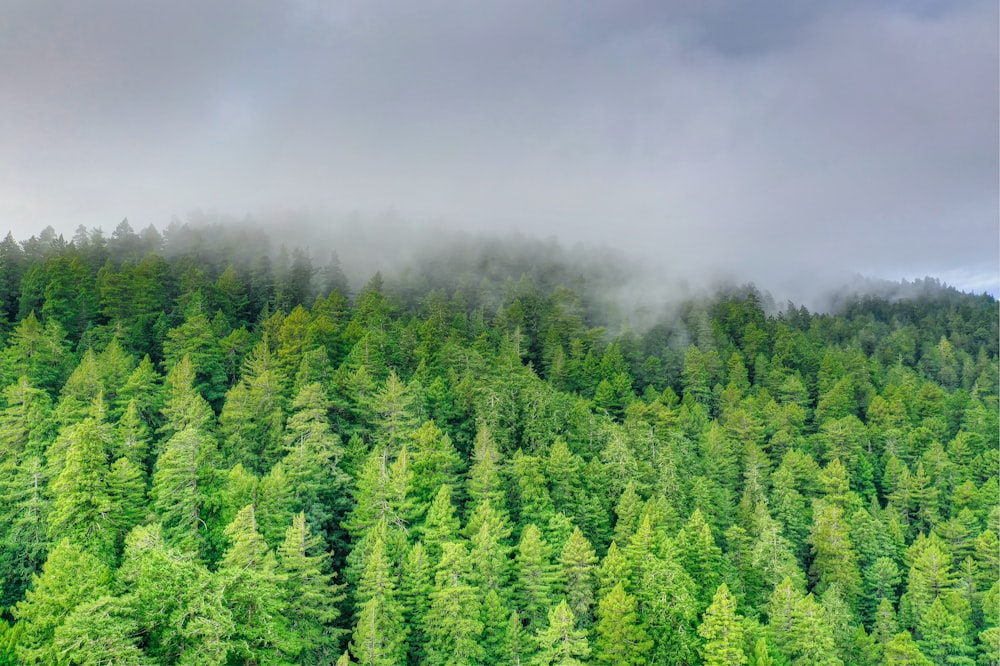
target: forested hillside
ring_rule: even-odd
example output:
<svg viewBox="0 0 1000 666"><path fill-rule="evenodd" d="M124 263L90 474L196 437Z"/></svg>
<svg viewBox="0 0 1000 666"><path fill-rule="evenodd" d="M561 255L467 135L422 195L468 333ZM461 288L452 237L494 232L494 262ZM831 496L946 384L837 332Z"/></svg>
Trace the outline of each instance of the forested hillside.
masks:
<svg viewBox="0 0 1000 666"><path fill-rule="evenodd" d="M124 222L109 237L82 227L69 242L48 229L35 238L0 242L0 582L0 664L686 664L776 666L998 664L998 303L925 280L896 297L848 296L829 314L771 305L750 285L688 300L635 329L610 306L604 285L616 273L596 264L592 271L496 246L455 253L447 266L418 266L350 287L329 248L272 248L264 236L231 226L134 231Z"/></svg>

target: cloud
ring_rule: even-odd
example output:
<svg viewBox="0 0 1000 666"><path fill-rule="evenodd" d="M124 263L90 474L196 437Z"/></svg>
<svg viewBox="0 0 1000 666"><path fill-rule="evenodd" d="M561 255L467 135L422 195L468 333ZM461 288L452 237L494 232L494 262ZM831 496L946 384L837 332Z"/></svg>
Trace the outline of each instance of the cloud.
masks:
<svg viewBox="0 0 1000 666"><path fill-rule="evenodd" d="M729 275L779 290L858 271L883 277L974 274L977 290L991 273L997 290L998 146L998 44L996 3L800 2L776 0L766 7L723 0L549 2L347 1L137 3L113 0L95 3L17 3L0 21L0 183L0 217L22 237L43 227L112 226L126 214L136 225L158 224L197 208L267 217L267 211L303 209L314 219L356 210L373 217L385 212L470 230L517 228L529 233L621 247L686 277Z"/></svg>

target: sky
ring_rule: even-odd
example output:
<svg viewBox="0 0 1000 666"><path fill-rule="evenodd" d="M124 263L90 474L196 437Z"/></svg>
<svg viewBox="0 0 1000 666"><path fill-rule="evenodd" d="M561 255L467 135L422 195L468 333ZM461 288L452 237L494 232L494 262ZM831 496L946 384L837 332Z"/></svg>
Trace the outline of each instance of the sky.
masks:
<svg viewBox="0 0 1000 666"><path fill-rule="evenodd" d="M998 98L998 6L993 0L545 0L424 0L178 0L174 2L6 0L0 18L0 223L22 240L49 225L69 236L79 224L111 231L126 216L135 229L214 214L275 224L287 219L320 226L394 218L414 233L519 231L530 235L623 250L671 275L749 280L779 293L854 274L896 279L935 276L966 290L998 292Z"/></svg>

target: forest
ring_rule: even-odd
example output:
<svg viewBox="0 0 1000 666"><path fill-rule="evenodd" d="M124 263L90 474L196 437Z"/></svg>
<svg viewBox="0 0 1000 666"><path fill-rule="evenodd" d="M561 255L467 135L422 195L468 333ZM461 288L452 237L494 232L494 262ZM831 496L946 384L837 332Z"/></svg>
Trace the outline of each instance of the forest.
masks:
<svg viewBox="0 0 1000 666"><path fill-rule="evenodd" d="M638 317L613 301L620 269L504 242L486 242L350 284L331 248L279 248L265 234L235 225L180 225L136 231L124 220L111 235L81 227L69 241L50 228L22 242L7 234L0 251L0 664L105 665L359 664L825 666L998 665L998 504L998 302L993 296L964 293L929 278L881 292L843 294L826 312L775 303L753 285L723 287Z"/></svg>

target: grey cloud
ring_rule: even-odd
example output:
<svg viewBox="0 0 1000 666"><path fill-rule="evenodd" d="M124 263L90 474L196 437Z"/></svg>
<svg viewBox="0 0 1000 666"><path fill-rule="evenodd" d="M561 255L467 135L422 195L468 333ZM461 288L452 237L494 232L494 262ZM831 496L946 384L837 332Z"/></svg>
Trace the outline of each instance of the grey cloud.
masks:
<svg viewBox="0 0 1000 666"><path fill-rule="evenodd" d="M0 24L0 218L22 236L49 224L68 230L80 223L109 227L124 215L143 226L201 207L239 215L297 208L333 218L346 211L440 220L464 229L519 228L526 232L623 247L679 275L729 275L788 290L818 276L862 272L883 277L949 275L972 288L997 290L997 7L991 2L733 2L729 1L457 2L444 1L140 3L121 1L17 3Z"/></svg>

